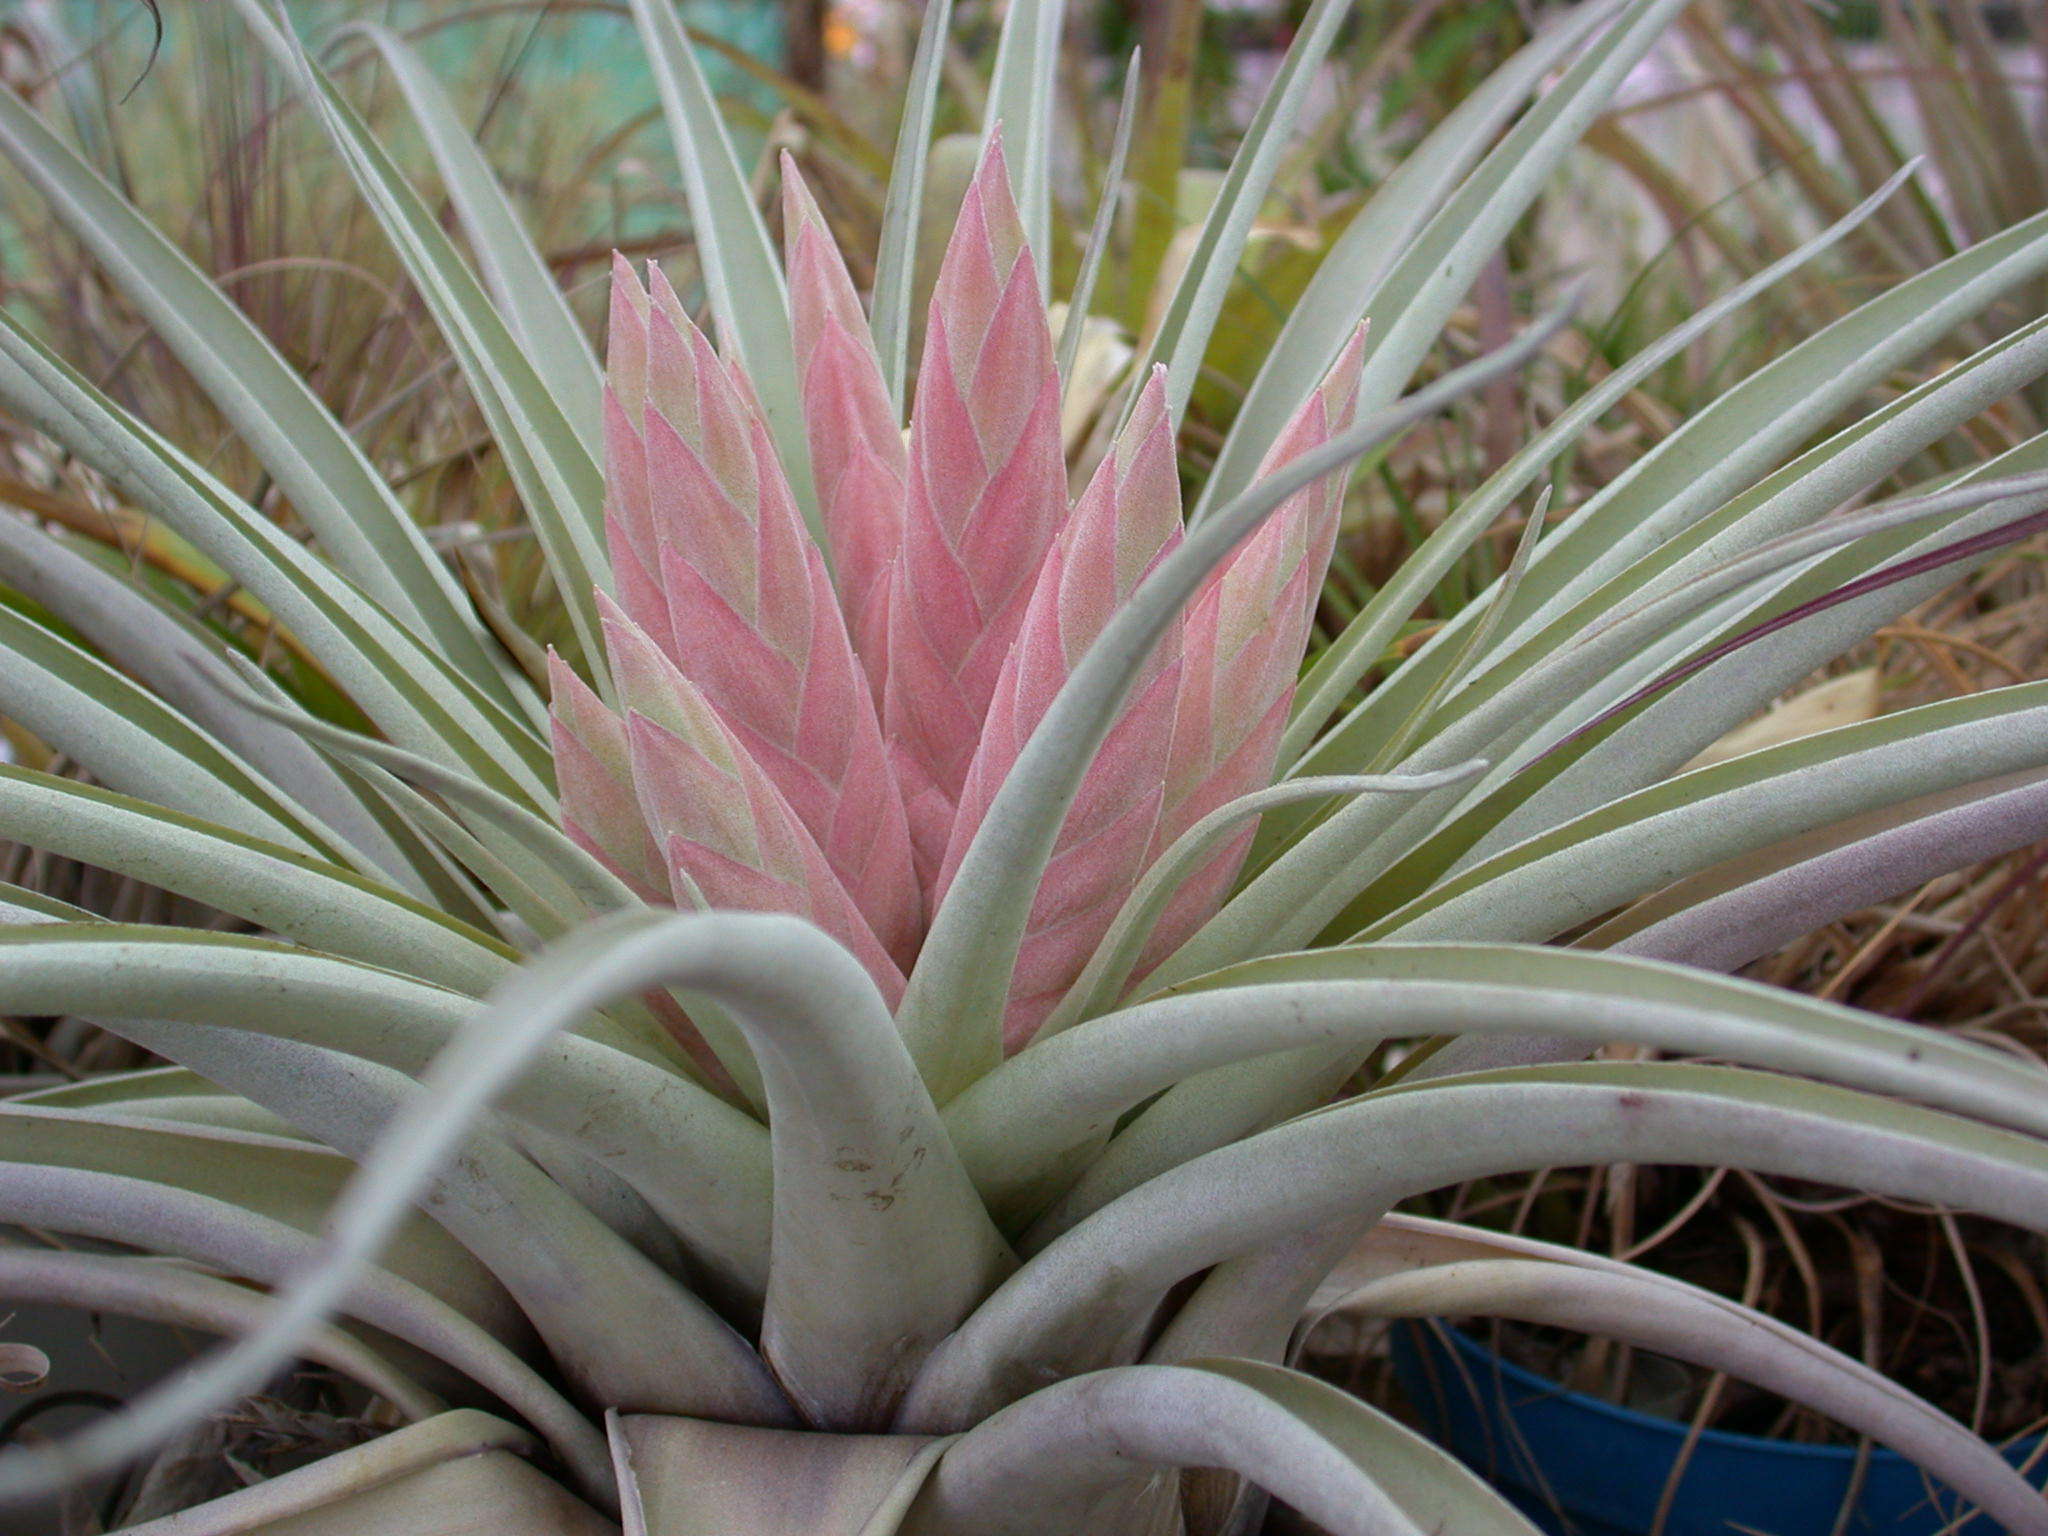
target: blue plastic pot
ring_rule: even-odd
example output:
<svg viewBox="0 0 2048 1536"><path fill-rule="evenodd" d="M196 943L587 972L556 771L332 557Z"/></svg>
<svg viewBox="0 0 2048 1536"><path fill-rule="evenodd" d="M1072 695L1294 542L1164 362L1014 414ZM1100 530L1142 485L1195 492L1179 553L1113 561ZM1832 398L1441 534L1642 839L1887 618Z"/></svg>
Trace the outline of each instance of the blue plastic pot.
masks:
<svg viewBox="0 0 2048 1536"><path fill-rule="evenodd" d="M1564 1536L1647 1536L1686 1436L1685 1424L1618 1406L1572 1390L1508 1361L1464 1333L1425 1325L1400 1325L1391 1336L1395 1375L1433 1438L1490 1481L1545 1530ZM1807 1445L1707 1429L1698 1438L1664 1527L1665 1536L1831 1536L1852 1483L1857 1452L1851 1447ZM1859 1500L1843 1536L1935 1536L1959 1516L1962 1500L1896 1454L1877 1448L1869 1456ZM2016 1465L2040 1454L2041 1436L2006 1448ZM1996 1536L2001 1529L1979 1515L1958 1528L1967 1536ZM2048 1456L2040 1456L2031 1473L2037 1483L2048 1474Z"/></svg>

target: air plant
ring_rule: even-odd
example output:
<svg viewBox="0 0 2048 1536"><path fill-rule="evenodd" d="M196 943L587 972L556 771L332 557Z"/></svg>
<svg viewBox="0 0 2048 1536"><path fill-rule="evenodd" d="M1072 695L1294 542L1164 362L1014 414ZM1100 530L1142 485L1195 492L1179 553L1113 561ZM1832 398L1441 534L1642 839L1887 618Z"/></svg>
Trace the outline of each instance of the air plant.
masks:
<svg viewBox="0 0 2048 1536"><path fill-rule="evenodd" d="M190 1317L189 1279L237 1344L65 1441L0 1453L0 1493L15 1498L135 1456L286 1364L330 1313L364 1351L325 1350L424 1424L208 1508L215 1528L454 1530L483 1508L508 1532L1159 1532L1251 1530L1269 1493L1334 1532L1528 1531L1485 1485L1375 1407L1287 1366L1297 1326L1338 1291L1381 1317L1451 1308L1581 1327L1750 1377L1906 1452L2017 1531L2048 1531L2048 1506L1989 1446L1860 1364L1730 1301L1581 1253L1388 1215L1403 1197L1478 1175L1578 1161L1722 1164L1854 1185L2048 1229L2048 1122L2037 1074L1977 1044L1715 974L1925 871L2030 840L2048 823L2048 692L2024 685L1912 710L1674 776L1707 742L2048 509L2048 441L1902 499L1830 515L2048 366L2048 331L2027 325L1878 411L1826 432L1865 389L2048 266L2048 220L2022 224L1911 278L1733 388L1552 527L1538 509L1502 581L1366 692L1411 606L1635 379L1862 219L1894 186L1651 346L1530 440L1301 671L1347 466L1478 385L1536 363L1567 311L1404 396L1464 289L1678 1L1581 5L1503 67L1368 204L1302 297L1183 516L1173 438L1248 231L1343 7L1312 5L1125 391L1112 446L1069 503L1044 267L1058 4L1009 6L983 153L934 292L914 389L906 388L911 244L947 6L929 10L868 311L789 168L779 258L668 6L635 2L678 145L716 345L658 273L618 270L602 374L485 166L401 38L359 28L407 79L476 267L270 7L236 0L252 32L288 69L420 288L516 483L588 669L555 657L542 696L418 537L405 507L248 324L20 102L0 97L0 145L100 259L262 461L313 537L295 541L0 314L0 399L236 577L360 710L370 734L323 721L229 645L24 521L0 535L8 576L35 601L0 608L0 710L85 764L104 788L0 767L0 833L203 901L252 933L116 925L10 887L0 1010L90 1017L174 1064L0 1104L0 1219L188 1262L0 1248L0 1293L92 1275L95 1306ZM457 1505L391 1465L486 1448ZM1735 1065L1573 1061L1606 1042L1640 1043ZM1394 1072L1353 1083L1384 1042L1419 1040ZM575 1490L540 1500L524 1452Z"/></svg>

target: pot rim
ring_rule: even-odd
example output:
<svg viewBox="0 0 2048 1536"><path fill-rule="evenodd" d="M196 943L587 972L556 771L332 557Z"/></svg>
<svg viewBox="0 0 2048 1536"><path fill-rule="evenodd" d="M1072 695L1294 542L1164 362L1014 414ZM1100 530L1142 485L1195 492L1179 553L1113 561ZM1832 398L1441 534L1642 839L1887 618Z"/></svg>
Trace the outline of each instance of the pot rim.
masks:
<svg viewBox="0 0 2048 1536"><path fill-rule="evenodd" d="M1444 1348L1440 1340L1447 1335L1453 1349L1483 1372L1544 1398L1564 1400L1571 1407L1645 1432L1683 1442L1692 1432L1687 1422L1631 1408L1573 1388L1511 1360L1472 1335L1467 1329L1436 1319L1399 1319L1397 1332L1423 1336L1426 1347ZM1854 1445L1820 1445L1709 1427L1699 1430L1696 1442L1733 1451L1779 1455L1816 1461L1847 1462L1863 1453ZM1991 1442L2002 1454L2033 1453L2048 1441L2048 1431ZM1872 1461L1883 1460L1913 1465L1898 1453L1872 1441L1867 1450ZM1480 1405L1513 1414L1518 1405L1495 1397Z"/></svg>

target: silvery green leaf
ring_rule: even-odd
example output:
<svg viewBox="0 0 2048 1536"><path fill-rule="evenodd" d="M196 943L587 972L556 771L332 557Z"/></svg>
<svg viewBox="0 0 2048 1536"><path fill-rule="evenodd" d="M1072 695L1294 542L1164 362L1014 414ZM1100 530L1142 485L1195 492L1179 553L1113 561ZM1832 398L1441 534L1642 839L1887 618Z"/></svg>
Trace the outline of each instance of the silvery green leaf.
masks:
<svg viewBox="0 0 2048 1536"><path fill-rule="evenodd" d="M336 562L364 591L440 650L461 673L502 705L531 711L537 703L475 617L462 591L362 451L259 329L165 237L11 91L0 92L0 148L32 182L75 236L87 246L263 462Z"/></svg>

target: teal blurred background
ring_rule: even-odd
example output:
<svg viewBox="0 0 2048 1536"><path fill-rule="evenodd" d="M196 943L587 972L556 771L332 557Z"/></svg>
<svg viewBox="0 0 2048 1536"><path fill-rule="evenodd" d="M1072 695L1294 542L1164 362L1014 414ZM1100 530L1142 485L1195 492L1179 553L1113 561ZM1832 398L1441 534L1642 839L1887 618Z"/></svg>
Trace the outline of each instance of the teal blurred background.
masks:
<svg viewBox="0 0 2048 1536"><path fill-rule="evenodd" d="M452 25L424 45L439 63L458 65L468 60L486 34L492 47L503 47L507 33L528 32L522 66L540 77L598 71L615 78L623 100L652 99L653 89L627 17L593 7L534 5L527 14L501 14L490 22ZM141 0L0 0L0 26L19 20L64 31L82 50L115 31L113 47L145 57L151 32L149 9ZM687 25L732 44L772 68L783 68L787 51L785 12L778 0L682 0L678 8ZM286 0L286 11L311 39L348 20L374 20L404 30L446 18L465 8L455 0ZM219 0L158 0L166 54L190 48ZM773 110L773 96L717 55L708 53L704 62L717 90L749 99L763 111Z"/></svg>

